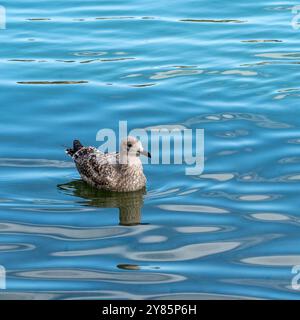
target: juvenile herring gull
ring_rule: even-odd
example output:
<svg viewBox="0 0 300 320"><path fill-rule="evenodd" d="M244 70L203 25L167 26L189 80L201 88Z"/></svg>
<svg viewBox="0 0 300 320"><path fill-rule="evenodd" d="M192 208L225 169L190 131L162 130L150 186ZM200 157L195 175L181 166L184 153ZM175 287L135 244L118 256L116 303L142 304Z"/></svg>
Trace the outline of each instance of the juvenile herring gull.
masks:
<svg viewBox="0 0 300 320"><path fill-rule="evenodd" d="M152 157L149 152L144 151L141 142L134 137L130 136L122 140L119 153L103 153L94 147L84 147L78 140L74 140L73 144L73 148L67 149L66 153L72 157L74 161L82 179L87 183L99 189L121 192L129 192L139 190L145 187L146 183L146 178L143 172L143 168L142 163L139 157L142 154L150 158Z"/></svg>

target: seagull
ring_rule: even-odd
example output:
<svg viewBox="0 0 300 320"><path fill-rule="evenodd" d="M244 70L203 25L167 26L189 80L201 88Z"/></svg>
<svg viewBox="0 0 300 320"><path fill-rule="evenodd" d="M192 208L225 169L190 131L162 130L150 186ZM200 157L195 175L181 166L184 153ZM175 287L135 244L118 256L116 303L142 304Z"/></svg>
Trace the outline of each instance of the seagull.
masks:
<svg viewBox="0 0 300 320"><path fill-rule="evenodd" d="M130 192L139 190L144 188L146 184L146 178L143 172L143 167L140 159L140 155L144 155L151 158L151 154L143 149L141 142L133 136L129 136L121 141L120 152L112 153L102 153L97 148L89 146L85 147L81 144L79 140L74 140L73 144L73 148L66 149L66 153L71 156L75 163L78 171L83 181L96 188L109 191L122 192Z"/></svg>

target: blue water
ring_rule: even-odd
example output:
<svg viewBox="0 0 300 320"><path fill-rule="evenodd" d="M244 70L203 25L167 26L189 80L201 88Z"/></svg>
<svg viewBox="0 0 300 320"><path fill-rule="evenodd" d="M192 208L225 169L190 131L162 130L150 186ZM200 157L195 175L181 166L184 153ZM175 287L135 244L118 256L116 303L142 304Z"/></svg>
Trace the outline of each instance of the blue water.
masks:
<svg viewBox="0 0 300 320"><path fill-rule="evenodd" d="M269 0L248 2L238 1L181 0L47 1L0 1L7 11L7 28L0 31L0 95L1 99L0 154L0 264L6 268L7 288L0 291L0 299L69 299L90 298L101 299L120 298L124 299L231 298L299 299L300 292L292 288L292 267L300 262L300 196L300 115L298 108L300 93L300 31L291 26L295 2ZM130 129L164 125L180 125L192 129L203 128L205 132L205 169L201 176L185 176L185 166L146 165L145 170L148 179L147 194L135 193L127 197L95 191L82 183L72 162L64 153L64 145L70 145L74 137L86 144L97 145L96 134L100 128L117 129L119 120L127 120Z"/></svg>

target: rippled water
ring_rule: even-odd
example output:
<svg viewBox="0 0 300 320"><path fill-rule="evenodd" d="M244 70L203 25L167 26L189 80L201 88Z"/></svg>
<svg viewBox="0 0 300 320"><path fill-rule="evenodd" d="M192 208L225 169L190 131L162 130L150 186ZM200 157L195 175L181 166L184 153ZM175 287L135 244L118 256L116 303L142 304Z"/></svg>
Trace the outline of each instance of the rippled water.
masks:
<svg viewBox="0 0 300 320"><path fill-rule="evenodd" d="M291 289L292 266L300 263L300 228L299 197L300 175L299 88L300 64L299 31L291 27L295 2L267 0L257 2L176 0L172 1L123 0L105 1L17 1L1 1L7 12L7 29L0 31L1 94L0 209L0 262L7 270L7 289L0 292L0 298L44 299L113 298L139 299L214 298L300 298L300 291ZM201 176L185 176L185 166L145 166L148 183L147 190L125 196L95 191L81 182L73 164L65 155L63 145L69 145L75 137L87 144L95 144L96 131L105 127L117 129L119 120L128 120L130 129L169 125L179 125L194 129L205 128L205 170Z"/></svg>

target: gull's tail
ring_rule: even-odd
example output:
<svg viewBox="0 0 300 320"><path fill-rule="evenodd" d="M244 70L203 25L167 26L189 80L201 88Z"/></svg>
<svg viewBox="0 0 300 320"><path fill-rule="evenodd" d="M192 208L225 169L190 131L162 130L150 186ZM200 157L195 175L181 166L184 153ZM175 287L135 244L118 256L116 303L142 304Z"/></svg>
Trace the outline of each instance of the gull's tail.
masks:
<svg viewBox="0 0 300 320"><path fill-rule="evenodd" d="M66 153L71 156L72 156L78 151L82 148L83 148L83 145L81 144L79 140L74 140L73 143L73 148L70 148L66 149Z"/></svg>

